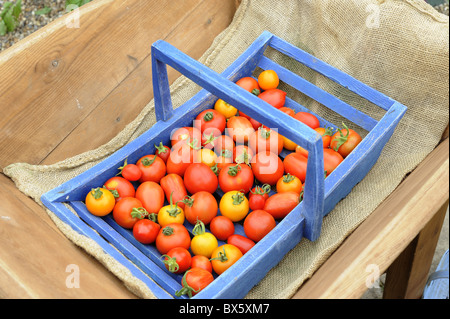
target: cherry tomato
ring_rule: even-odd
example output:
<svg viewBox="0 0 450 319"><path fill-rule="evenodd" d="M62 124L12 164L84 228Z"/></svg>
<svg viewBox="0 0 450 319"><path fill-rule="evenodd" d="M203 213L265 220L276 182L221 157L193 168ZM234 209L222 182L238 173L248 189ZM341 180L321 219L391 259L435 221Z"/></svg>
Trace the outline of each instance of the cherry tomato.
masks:
<svg viewBox="0 0 450 319"><path fill-rule="evenodd" d="M104 188L105 188L111 191L115 198L116 202L125 197L134 197L135 195L135 189L134 187L129 180L119 176L114 176L106 181L104 184Z"/></svg>
<svg viewBox="0 0 450 319"><path fill-rule="evenodd" d="M170 201L171 196L174 203L177 203L180 208L184 210L185 206L183 202L181 202L185 197L187 195L187 191L184 184L183 178L177 174L168 174L161 179L160 184L165 194L166 201Z"/></svg>
<svg viewBox="0 0 450 319"><path fill-rule="evenodd" d="M202 191L206 191L210 193L214 193L217 189L218 185L218 179L212 169L207 165L203 163L191 163L187 168L184 175L184 183L188 192L192 194Z"/></svg>
<svg viewBox="0 0 450 319"><path fill-rule="evenodd" d="M331 128L327 128L319 127L315 129L322 137L323 141L323 147L325 148L329 148L333 134L333 130Z"/></svg>
<svg viewBox="0 0 450 319"><path fill-rule="evenodd" d="M262 72L261 72L258 77L258 83L261 89L265 90L274 89L278 87L279 83L279 78L277 74L274 70L266 70Z"/></svg>
<svg viewBox="0 0 450 319"><path fill-rule="evenodd" d="M279 219L283 218L295 208L299 204L300 200L300 195L295 192L286 192L282 193L277 193L271 196L266 200L265 205L263 210L267 212L272 215L275 219Z"/></svg>
<svg viewBox="0 0 450 319"><path fill-rule="evenodd" d="M221 216L217 216L212 219L209 226L212 233L218 240L222 240L223 241L227 239L230 236L234 234L235 228L234 224L231 220L231 219L225 216L219 215Z"/></svg>
<svg viewBox="0 0 450 319"><path fill-rule="evenodd" d="M327 176L333 172L336 168L344 159L342 155L338 152L337 152L332 149L325 149L323 150L324 154L324 168L326 176Z"/></svg>
<svg viewBox="0 0 450 319"><path fill-rule="evenodd" d="M191 143L194 147L199 148L201 145L201 136L202 136L201 132L198 128L192 127L182 127L173 131L171 135L171 146L174 147L178 142Z"/></svg>
<svg viewBox="0 0 450 319"><path fill-rule="evenodd" d="M166 225L174 223L183 224L185 219L184 211L176 204L174 204L173 200L171 195L170 200L170 204L162 207L159 211L157 216L158 220L158 223L162 226L160 227L165 227Z"/></svg>
<svg viewBox="0 0 450 319"><path fill-rule="evenodd" d="M120 172L118 173L122 175L122 177L131 182L132 181L138 181L141 177L142 173L138 166L135 164L128 164L126 159L123 166L119 167Z"/></svg>
<svg viewBox="0 0 450 319"><path fill-rule="evenodd" d="M247 118L250 122L254 129L255 130L256 130L263 125L259 122L247 115L241 111L239 109L239 116L241 116Z"/></svg>
<svg viewBox="0 0 450 319"><path fill-rule="evenodd" d="M212 109L207 109L198 114L198 115L194 121L194 127L198 128L203 134L206 129L216 128L221 133L225 132L224 131L226 126L226 119L224 115L216 110Z"/></svg>
<svg viewBox="0 0 450 319"><path fill-rule="evenodd" d="M263 237L267 235L272 229L276 227L276 223L274 217L266 211L262 210L256 210L248 214L245 220L243 225L246 236L250 239L256 242L260 241Z"/></svg>
<svg viewBox="0 0 450 319"><path fill-rule="evenodd" d="M252 168L254 175L258 181L264 184L275 185L278 180L283 176L284 170L284 165L282 160L278 156L278 155L269 151L263 152L255 154L252 160Z"/></svg>
<svg viewBox="0 0 450 319"><path fill-rule="evenodd" d="M254 153L252 149L245 145L239 145L235 147L234 162L240 164L250 164L252 159L254 155Z"/></svg>
<svg viewBox="0 0 450 319"><path fill-rule="evenodd" d="M234 107L223 100L221 99L219 99L215 102L214 109L220 113L225 116L226 119L228 119L237 114L238 110Z"/></svg>
<svg viewBox="0 0 450 319"><path fill-rule="evenodd" d="M287 115L291 116L295 115L295 111L292 109L288 107L282 106L284 107L281 107L278 109L284 113L289 114Z"/></svg>
<svg viewBox="0 0 450 319"><path fill-rule="evenodd" d="M164 204L165 196L164 192L160 185L154 182L144 182L137 187L136 194L136 198L140 200L142 204L142 206L146 209L149 214L153 213L157 214Z"/></svg>
<svg viewBox="0 0 450 319"><path fill-rule="evenodd" d="M192 268L186 271L181 281L182 287L179 291L176 291L175 295L179 297L183 295L188 295L190 299L206 287L215 280L211 272L209 272L205 269L196 267L197 268Z"/></svg>
<svg viewBox="0 0 450 319"><path fill-rule="evenodd" d="M302 155L306 158L308 158L309 154L309 152L305 149L302 147L298 145L297 145L295 149L295 152L300 154Z"/></svg>
<svg viewBox="0 0 450 319"><path fill-rule="evenodd" d="M154 243L158 234L160 230L160 225L156 223L156 217L151 220L149 215L148 218L144 218L139 220L134 224L133 229L133 235L136 240L143 244L150 244ZM155 214L151 214L151 216L157 216Z"/></svg>
<svg viewBox="0 0 450 319"><path fill-rule="evenodd" d="M251 168L246 164L229 164L220 171L218 179L220 188L224 192L228 192L233 190L240 191L247 195L253 185L254 180L254 176Z"/></svg>
<svg viewBox="0 0 450 319"><path fill-rule="evenodd" d="M240 249L233 245L229 244L224 244L224 245L217 247L212 254L211 259L212 266L214 271L219 275L225 271L241 258L243 254Z"/></svg>
<svg viewBox="0 0 450 319"><path fill-rule="evenodd" d="M214 128L206 128L202 134L201 143L203 148L210 149L214 149L215 145L215 141L219 138L218 137L222 135L222 133L218 130Z"/></svg>
<svg viewBox="0 0 450 319"><path fill-rule="evenodd" d="M201 191L196 193L191 196L187 196L183 201L185 205L185 217L193 226L199 220L208 225L215 216L216 218L218 211L218 206L217 201L213 195L209 192Z"/></svg>
<svg viewBox="0 0 450 319"><path fill-rule="evenodd" d="M209 258L206 257L201 255L196 255L191 257L191 267L194 268L200 268L204 269L209 272L212 273L213 269L212 270L212 265L209 259Z"/></svg>
<svg viewBox="0 0 450 319"><path fill-rule="evenodd" d="M229 152L231 154L232 159L233 157L235 147L236 146L234 141L230 136L226 135L220 135L215 141L214 150L218 156L223 155L224 150Z"/></svg>
<svg viewBox="0 0 450 319"><path fill-rule="evenodd" d="M219 208L222 215L227 217L234 222L239 222L237 221L243 220L248 213L249 209L249 205L248 200L242 192L234 190L235 191L230 191L224 194L220 200L219 204Z"/></svg>
<svg viewBox="0 0 450 319"><path fill-rule="evenodd" d="M163 261L168 271L175 274L181 274L188 270L191 266L192 257L189 251L182 247L177 247L170 249L167 253L162 255Z"/></svg>
<svg viewBox="0 0 450 319"><path fill-rule="evenodd" d="M297 112L293 117L299 121L312 128L313 129L318 128L320 125L318 118L313 114L306 112Z"/></svg>
<svg viewBox="0 0 450 319"><path fill-rule="evenodd" d="M284 169L286 174L290 174L295 176L299 178L302 183L304 183L306 178L307 162L307 158L301 154L296 152L295 152L288 154L285 158L283 162L284 164Z"/></svg>
<svg viewBox="0 0 450 319"><path fill-rule="evenodd" d="M259 99L260 98L274 107L278 109L284 106L286 99L286 92L283 91L278 89L270 89L266 91L265 91L258 95Z"/></svg>
<svg viewBox="0 0 450 319"><path fill-rule="evenodd" d="M242 253L243 254L247 253L254 245L255 247L255 242L252 240L244 236L237 234L232 234L227 240L227 244L230 244L237 247Z"/></svg>
<svg viewBox="0 0 450 319"><path fill-rule="evenodd" d="M263 209L265 202L269 196L269 194L271 190L271 186L269 184L265 184L261 186L256 186L250 191L249 196L249 206L251 210L258 210Z"/></svg>
<svg viewBox="0 0 450 319"><path fill-rule="evenodd" d="M172 173L177 174L183 177L187 168L190 164L195 162L198 157L198 148L194 147L191 143L180 143L175 145L172 149L169 157L167 161L167 175Z"/></svg>
<svg viewBox="0 0 450 319"><path fill-rule="evenodd" d="M109 214L113 209L116 203L115 197L108 189L99 187L91 190L87 195L85 201L86 207L88 211L92 214L96 216L105 216Z"/></svg>
<svg viewBox="0 0 450 319"><path fill-rule="evenodd" d="M163 160L159 157L155 155L147 155L142 157L138 160L136 164L140 169L142 173L141 177L138 182L142 183L148 181L159 183L161 179L166 173L166 165Z"/></svg>
<svg viewBox="0 0 450 319"><path fill-rule="evenodd" d="M303 185L300 179L297 177L288 173L288 174L279 179L276 185L276 189L278 193L286 192L291 191L295 192L299 194L301 193L303 189Z"/></svg>
<svg viewBox="0 0 450 319"><path fill-rule="evenodd" d="M181 224L173 223L161 228L158 234L155 242L157 250L162 254L166 254L170 249L177 247L182 247L186 249L190 248L191 239L188 230Z"/></svg>
<svg viewBox="0 0 450 319"><path fill-rule="evenodd" d="M253 126L247 118L240 116L234 116L229 118L227 122L227 131L229 136L232 137L235 142L239 144L243 144L248 141L249 137L254 131Z"/></svg>
<svg viewBox="0 0 450 319"><path fill-rule="evenodd" d="M157 147L155 144L156 152L155 154L159 157L166 163L169 156L170 156L170 151L172 149L168 146L163 145L163 144L161 141L160 143Z"/></svg>
<svg viewBox="0 0 450 319"><path fill-rule="evenodd" d="M142 202L138 199L134 197L125 197L118 202L117 202L113 210L113 217L117 224L123 227L128 229L132 229L134 225L138 220L143 218L148 215L147 211L143 207Z"/></svg>
<svg viewBox="0 0 450 319"><path fill-rule="evenodd" d="M284 144L283 141L282 136L275 131L271 129L267 129L262 127L256 131L249 137L248 146L253 150L255 154L265 151L269 151L276 154L280 154L282 152Z"/></svg>
<svg viewBox="0 0 450 319"><path fill-rule="evenodd" d="M229 164L233 163L233 152L228 150L223 150L221 155L216 157L215 162L215 172L217 176L220 174L221 170Z"/></svg>
<svg viewBox="0 0 450 319"><path fill-rule="evenodd" d="M355 131L348 128L343 122L344 129L340 130L340 129L333 135L331 140L330 147L332 149L339 152L344 158L348 156L356 147L362 140L362 137Z"/></svg>
<svg viewBox="0 0 450 319"><path fill-rule="evenodd" d="M191 241L191 250L194 255L201 255L210 258L213 252L218 246L218 242L216 238L212 233L206 232L205 224L199 220L195 225L192 232L194 236Z"/></svg>
<svg viewBox="0 0 450 319"><path fill-rule="evenodd" d="M243 77L235 83L249 92L257 96L258 95L260 94L261 90L260 88L257 80L251 77Z"/></svg>
<svg viewBox="0 0 450 319"><path fill-rule="evenodd" d="M205 148L200 149L197 154L198 157L196 162L200 162L205 164L209 166L209 167L213 167L215 165L216 157L217 159L217 154L211 149Z"/></svg>

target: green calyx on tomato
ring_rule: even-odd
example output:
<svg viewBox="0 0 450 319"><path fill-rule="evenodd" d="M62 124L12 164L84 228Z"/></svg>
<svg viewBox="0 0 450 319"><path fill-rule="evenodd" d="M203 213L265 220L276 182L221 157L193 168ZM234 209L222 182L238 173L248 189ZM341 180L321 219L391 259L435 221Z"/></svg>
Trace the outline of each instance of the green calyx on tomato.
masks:
<svg viewBox="0 0 450 319"><path fill-rule="evenodd" d="M264 184L261 186L257 186L255 187L255 191L251 190L252 195L253 194L264 195L270 193L271 189L271 186L268 184Z"/></svg>
<svg viewBox="0 0 450 319"><path fill-rule="evenodd" d="M322 135L323 136L332 136L334 133L332 128L331 127L327 127L326 126L325 131Z"/></svg>
<svg viewBox="0 0 450 319"><path fill-rule="evenodd" d="M283 181L284 183L288 183L292 182L295 178L296 177L292 175L288 173L288 174L283 176Z"/></svg>
<svg viewBox="0 0 450 319"><path fill-rule="evenodd" d="M204 115L203 119L207 122L210 121L214 119L214 115L213 112L208 112Z"/></svg>
<svg viewBox="0 0 450 319"><path fill-rule="evenodd" d="M232 195L233 203L233 205L239 205L244 201L245 197L243 193L241 192L239 192L234 195Z"/></svg>
<svg viewBox="0 0 450 319"><path fill-rule="evenodd" d="M168 226L167 226L163 228L162 233L165 236L170 236L174 234L174 229L172 227Z"/></svg>
<svg viewBox="0 0 450 319"><path fill-rule="evenodd" d="M156 151L157 149L157 154L159 154L166 153L168 150L163 144L161 141L160 143L157 147L157 145L155 145Z"/></svg>
<svg viewBox="0 0 450 319"><path fill-rule="evenodd" d="M262 127L259 129L261 137L265 138L263 139L269 139L270 137L271 132L270 128L269 130L265 128Z"/></svg>
<svg viewBox="0 0 450 319"><path fill-rule="evenodd" d="M172 273L176 272L179 270L179 266L177 262L175 257L171 257L165 254L160 257L163 258L164 258L163 263L168 266L168 270Z"/></svg>
<svg viewBox="0 0 450 319"><path fill-rule="evenodd" d="M227 149L223 149L221 152L221 156L223 156L225 158L231 158L233 154L233 152L231 150Z"/></svg>
<svg viewBox="0 0 450 319"><path fill-rule="evenodd" d="M218 255L218 257L212 258L211 257L210 261L215 260L217 260L221 262L225 262L228 261L228 258L225 251L225 247L223 247L223 252L219 252Z"/></svg>
<svg viewBox="0 0 450 319"><path fill-rule="evenodd" d="M211 135L205 135L206 137L206 139L204 143L206 145L210 144L210 145L214 147L214 142L218 137L214 135L214 133L209 134Z"/></svg>
<svg viewBox="0 0 450 319"><path fill-rule="evenodd" d="M179 290L175 292L175 295L179 297L186 294L190 297L188 298L192 298L193 294L194 293L192 292L197 293L202 289L194 290L187 282L186 277L190 270L186 271L182 278L182 285L183 287Z"/></svg>
<svg viewBox="0 0 450 319"><path fill-rule="evenodd" d="M181 211L178 206L177 203L173 204L173 198L172 200L173 195L173 191L172 190L170 197L170 205L168 209L166 210L171 217L175 217L181 213Z"/></svg>
<svg viewBox="0 0 450 319"><path fill-rule="evenodd" d="M241 169L240 165L238 164L237 164L233 166L229 166L228 169L228 175L232 176L236 176L239 172Z"/></svg>
<svg viewBox="0 0 450 319"><path fill-rule="evenodd" d="M217 177L218 176L220 172L217 162L215 165L211 167L211 169L214 173Z"/></svg>
<svg viewBox="0 0 450 319"><path fill-rule="evenodd" d="M244 163L248 165L250 164L250 157L246 149L244 148L242 152L237 156L235 160L237 164L241 164Z"/></svg>
<svg viewBox="0 0 450 319"><path fill-rule="evenodd" d="M198 144L198 140L195 138L191 139L189 139L187 143L192 149L197 150L201 149L200 145L199 147Z"/></svg>
<svg viewBox="0 0 450 319"><path fill-rule="evenodd" d="M342 146L348 139L348 135L349 137L350 132L348 128L345 124L346 123L342 123L343 127L345 128L347 133L345 136L339 128L337 130L339 131L340 135L341 136L337 136L333 141L336 141L337 143L335 146L334 150L337 151L339 150L340 146Z"/></svg>
<svg viewBox="0 0 450 319"><path fill-rule="evenodd" d="M97 188L94 189L94 187L91 191L92 195L94 198L95 199L100 199L103 194L103 193L100 188L101 187L97 187Z"/></svg>
<svg viewBox="0 0 450 319"><path fill-rule="evenodd" d="M194 203L194 199L191 196L187 195L182 199L184 200L179 201L190 207L192 207Z"/></svg>
<svg viewBox="0 0 450 319"><path fill-rule="evenodd" d="M197 219L197 221L192 231L193 235L196 236L202 235L206 233L206 230L205 225L202 221Z"/></svg>
<svg viewBox="0 0 450 319"><path fill-rule="evenodd" d="M131 212L131 217L136 218L142 219L148 216L149 214L145 208L141 207L134 207Z"/></svg>
<svg viewBox="0 0 450 319"><path fill-rule="evenodd" d="M150 161L150 159L146 157L143 160L142 158L141 164L142 162L143 166L151 166L155 161L157 157L158 156L154 156Z"/></svg>
<svg viewBox="0 0 450 319"><path fill-rule="evenodd" d="M116 198L120 197L119 192L115 189L111 189L107 188L104 184L103 187L104 188L108 189L113 195L115 199ZM100 196L97 198L98 197L95 197L99 195L94 195L95 200L96 199L100 198L103 193L101 192L99 188L98 188L100 192Z"/></svg>
<svg viewBox="0 0 450 319"><path fill-rule="evenodd" d="M119 172L115 175L117 176L121 174L123 170L127 165L128 164L127 161L127 157L124 162L123 166L122 166L118 168Z"/></svg>
<svg viewBox="0 0 450 319"><path fill-rule="evenodd" d="M252 90L251 93L257 96L261 93L260 90L255 88L255 89Z"/></svg>

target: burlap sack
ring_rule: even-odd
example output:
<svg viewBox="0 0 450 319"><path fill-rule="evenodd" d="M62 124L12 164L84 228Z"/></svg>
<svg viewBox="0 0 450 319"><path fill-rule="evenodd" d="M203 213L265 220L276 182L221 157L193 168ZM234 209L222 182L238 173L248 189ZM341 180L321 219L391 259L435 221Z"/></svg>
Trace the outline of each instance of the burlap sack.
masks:
<svg viewBox="0 0 450 319"><path fill-rule="evenodd" d="M324 219L322 234L315 243L304 239L256 286L248 293L247 298L289 298L298 288L360 223L391 193L407 174L414 169L437 144L448 122L449 70L449 17L440 14L422 0L321 0L289 0L284 1L262 0L255 1L243 0L230 26L219 35L200 61L218 72L223 71L262 31L267 30L351 75L407 106L408 111L374 167L361 183ZM141 134L155 123L153 100L142 111L138 117L110 142L96 149L52 165L39 166L17 163L4 168L4 173L13 179L19 189L38 202L42 194L91 167L116 150ZM154 297L150 290L114 260L103 254L102 249L90 240L78 234L48 211L48 213L65 235L98 259L112 272L120 278L129 289L141 297L150 298ZM349 103L377 118L382 115L380 109L300 65L272 52L267 52L273 59ZM176 108L197 92L198 87L181 76L171 87L173 103ZM339 123L339 117L301 94L295 94L287 86L288 95L329 120Z"/></svg>

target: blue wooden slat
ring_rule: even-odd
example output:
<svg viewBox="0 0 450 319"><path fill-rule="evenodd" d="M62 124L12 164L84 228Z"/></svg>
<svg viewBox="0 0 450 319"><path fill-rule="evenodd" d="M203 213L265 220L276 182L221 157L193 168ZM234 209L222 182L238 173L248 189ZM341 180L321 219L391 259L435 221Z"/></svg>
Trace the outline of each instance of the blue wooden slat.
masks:
<svg viewBox="0 0 450 319"><path fill-rule="evenodd" d="M340 70L337 69L306 52L283 40L276 36L273 36L269 45L271 47L298 61L317 72L323 75L346 88L380 107L385 110L387 110L392 106L395 101L387 96Z"/></svg>
<svg viewBox="0 0 450 319"><path fill-rule="evenodd" d="M271 69L275 71L281 80L301 92L337 113L345 117L349 120L368 131L369 131L376 125L377 121L348 104L337 98L333 95L318 87L294 73L287 69L277 64L264 56L262 57L258 66L265 70Z"/></svg>

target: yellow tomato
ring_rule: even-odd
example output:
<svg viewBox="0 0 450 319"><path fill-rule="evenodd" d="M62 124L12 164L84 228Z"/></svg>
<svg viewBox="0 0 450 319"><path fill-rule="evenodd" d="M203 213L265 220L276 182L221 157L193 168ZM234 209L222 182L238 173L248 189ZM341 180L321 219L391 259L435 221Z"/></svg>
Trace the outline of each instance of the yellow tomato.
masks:
<svg viewBox="0 0 450 319"><path fill-rule="evenodd" d="M213 252L218 246L218 242L215 236L211 233L206 232L204 223L202 221L198 220L192 231L194 235L191 241L191 250L194 255L200 255L205 257L210 258Z"/></svg>
<svg viewBox="0 0 450 319"><path fill-rule="evenodd" d="M185 215L183 209L179 207L175 204L173 206L172 197L173 192L170 197L170 204L162 207L157 214L158 224L163 228L169 224L174 223L183 224L185 220Z"/></svg>
<svg viewBox="0 0 450 319"><path fill-rule="evenodd" d="M218 99L215 104L214 107L214 109L223 115L228 119L229 118L236 115L238 110L237 109L221 99Z"/></svg>
<svg viewBox="0 0 450 319"><path fill-rule="evenodd" d="M298 145L289 139L283 136L282 135L283 143L283 147L288 150L293 151L294 151L297 146Z"/></svg>
<svg viewBox="0 0 450 319"><path fill-rule="evenodd" d="M214 271L219 275L221 274L230 267L244 255L240 250L240 249L233 245L229 244L225 244L216 248L213 252L211 256L211 263Z"/></svg>
<svg viewBox="0 0 450 319"><path fill-rule="evenodd" d="M104 216L112 212L114 208L115 204L115 198L113 194L108 189L97 187L99 188L92 189L87 195L85 201L86 207L90 213L96 216Z"/></svg>
<svg viewBox="0 0 450 319"><path fill-rule="evenodd" d="M210 167L212 167L216 164L215 163L217 156L215 152L213 150L205 148L203 148L197 153L198 159L198 161L207 165Z"/></svg>
<svg viewBox="0 0 450 319"><path fill-rule="evenodd" d="M301 193L303 189L303 185L300 179L297 177L288 173L289 174L285 175L278 180L276 185L276 189L278 193L287 192L291 192L289 191L295 192L299 194Z"/></svg>
<svg viewBox="0 0 450 319"><path fill-rule="evenodd" d="M248 200L242 192L233 190L235 191L230 191L224 194L221 199L219 204L219 208L222 215L227 217L233 221L233 222L237 222L243 220L249 211L249 204Z"/></svg>
<svg viewBox="0 0 450 319"><path fill-rule="evenodd" d="M279 78L277 74L274 70L266 70L262 72L261 72L259 76L258 77L258 83L261 89L265 90L274 89L278 87L279 83Z"/></svg>

